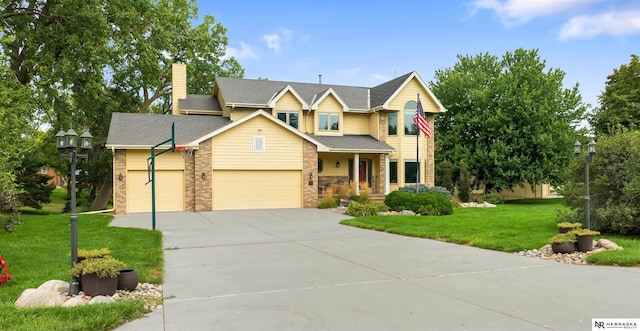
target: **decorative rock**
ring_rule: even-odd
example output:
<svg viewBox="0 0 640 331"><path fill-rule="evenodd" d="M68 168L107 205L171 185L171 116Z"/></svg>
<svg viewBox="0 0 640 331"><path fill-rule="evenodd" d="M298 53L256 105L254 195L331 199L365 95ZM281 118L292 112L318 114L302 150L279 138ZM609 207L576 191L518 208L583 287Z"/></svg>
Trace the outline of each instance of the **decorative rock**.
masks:
<svg viewBox="0 0 640 331"><path fill-rule="evenodd" d="M56 292L43 289L26 289L15 302L15 306L19 308L34 307L47 307L60 306L64 301L63 296Z"/></svg>
<svg viewBox="0 0 640 331"><path fill-rule="evenodd" d="M339 206L342 207L348 207L351 203L353 201L346 199L340 199Z"/></svg>
<svg viewBox="0 0 640 331"><path fill-rule="evenodd" d="M490 208L497 207L495 206L497 205L493 204L487 202L483 202L482 207L489 208Z"/></svg>
<svg viewBox="0 0 640 331"><path fill-rule="evenodd" d="M378 211L377 216L387 216L387 212L379 212Z"/></svg>
<svg viewBox="0 0 640 331"><path fill-rule="evenodd" d="M82 305L85 303L83 297L79 296L73 296L62 304L63 307L72 307L80 305Z"/></svg>
<svg viewBox="0 0 640 331"><path fill-rule="evenodd" d="M602 247L600 242L605 240L605 244L611 243L612 245L609 247L619 247L614 243L610 241L605 239L601 239L598 243L598 248L595 249L586 253L577 251L572 253L562 254L560 253L556 254L555 252L554 254L550 244L546 245L537 250L532 250L517 252L513 253L522 256L533 257L541 259L550 260L554 260L558 262L569 264L586 264L586 257L590 254L606 250L606 248Z"/></svg>
<svg viewBox="0 0 640 331"><path fill-rule="evenodd" d="M89 304L96 304L111 303L115 302L115 299L113 298L99 295L92 298L89 302Z"/></svg>
<svg viewBox="0 0 640 331"><path fill-rule="evenodd" d="M402 210L400 213L401 215L406 216L414 216L416 215L413 211L409 210Z"/></svg>
<svg viewBox="0 0 640 331"><path fill-rule="evenodd" d="M624 249L620 246L609 240L605 239L600 239L594 247L609 249L614 250L621 250Z"/></svg>
<svg viewBox="0 0 640 331"><path fill-rule="evenodd" d="M43 290L58 293L68 293L69 289L69 283L65 281L59 280L49 280L38 287L38 290Z"/></svg>

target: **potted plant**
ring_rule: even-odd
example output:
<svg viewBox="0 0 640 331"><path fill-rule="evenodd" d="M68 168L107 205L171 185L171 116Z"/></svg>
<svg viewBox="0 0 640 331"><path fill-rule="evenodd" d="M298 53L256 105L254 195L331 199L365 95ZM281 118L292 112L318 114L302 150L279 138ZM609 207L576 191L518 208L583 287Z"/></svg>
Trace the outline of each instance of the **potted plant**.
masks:
<svg viewBox="0 0 640 331"><path fill-rule="evenodd" d="M579 228L571 231L577 236L577 247L578 251L583 252L593 251L593 237L600 234L600 232L587 229L583 229Z"/></svg>
<svg viewBox="0 0 640 331"><path fill-rule="evenodd" d="M101 258L107 256L111 254L111 250L107 248L102 248L98 249L89 250L83 249L78 249L77 256L78 256L78 260L81 261L88 258Z"/></svg>
<svg viewBox="0 0 640 331"><path fill-rule="evenodd" d="M571 231L582 227L582 224L579 222L561 222L557 224L557 225L559 233L566 233Z"/></svg>
<svg viewBox="0 0 640 331"><path fill-rule="evenodd" d="M554 253L571 253L576 250L575 245L576 240L577 242L576 236L572 231L567 233L562 233L556 235L550 239L551 246Z"/></svg>
<svg viewBox="0 0 640 331"><path fill-rule="evenodd" d="M100 258L88 258L75 264L72 268L72 275L81 278L83 292L88 296L105 295L112 295L117 291L118 276L121 270L126 268L124 263L109 256L105 256Z"/></svg>

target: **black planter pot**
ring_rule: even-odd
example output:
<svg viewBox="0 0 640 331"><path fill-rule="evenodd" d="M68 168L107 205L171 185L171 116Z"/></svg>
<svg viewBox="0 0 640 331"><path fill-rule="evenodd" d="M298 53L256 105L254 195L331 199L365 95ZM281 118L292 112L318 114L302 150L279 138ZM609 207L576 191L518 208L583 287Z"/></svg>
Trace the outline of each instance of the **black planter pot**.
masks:
<svg viewBox="0 0 640 331"><path fill-rule="evenodd" d="M100 278L94 273L81 275L82 289L86 296L111 295L115 294L117 289L118 279L117 277L109 278Z"/></svg>
<svg viewBox="0 0 640 331"><path fill-rule="evenodd" d="M578 236L577 239L577 247L578 251L583 252L593 251L593 235L584 235L582 236Z"/></svg>
<svg viewBox="0 0 640 331"><path fill-rule="evenodd" d="M563 242L561 243L552 243L551 246L554 253L571 253L575 251L576 249L574 243L568 242Z"/></svg>
<svg viewBox="0 0 640 331"><path fill-rule="evenodd" d="M131 291L135 290L138 285L139 281L139 275L137 271L132 269L125 270L120 270L120 273L118 277L117 285L117 289L122 290Z"/></svg>

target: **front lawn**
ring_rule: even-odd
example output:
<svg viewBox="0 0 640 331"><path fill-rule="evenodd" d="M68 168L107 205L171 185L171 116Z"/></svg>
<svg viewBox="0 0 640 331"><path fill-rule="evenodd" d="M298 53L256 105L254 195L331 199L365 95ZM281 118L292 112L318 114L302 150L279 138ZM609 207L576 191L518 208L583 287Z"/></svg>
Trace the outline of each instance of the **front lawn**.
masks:
<svg viewBox="0 0 640 331"><path fill-rule="evenodd" d="M556 218L557 211L564 208L561 199L527 199L499 205L495 208L455 208L453 215L441 216L376 216L360 217L342 221L342 224L403 235L426 238L483 248L508 252L514 252L539 248L549 243L549 239L557 233ZM614 251L591 254L588 259L588 263L629 266L640 265L640 237L612 235L600 236L612 240L626 249L622 251Z"/></svg>
<svg viewBox="0 0 640 331"><path fill-rule="evenodd" d="M16 226L15 233L6 233L0 230L0 253L8 264L8 268L13 278L0 288L0 326L8 327L12 330L100 330L111 329L128 321L140 317L147 312L142 301L138 300L119 301L108 305L94 305L69 308L44 308L22 309L15 308L13 304L23 291L28 288L35 288L50 279L70 280L70 229L69 214L46 214L41 211L35 212L24 211L22 224ZM163 273L163 264L161 240L161 232L139 229L108 227L113 215L79 215L78 228L78 248L91 249L106 247L112 250L112 256L124 262L127 266L138 270L141 282L162 283Z"/></svg>

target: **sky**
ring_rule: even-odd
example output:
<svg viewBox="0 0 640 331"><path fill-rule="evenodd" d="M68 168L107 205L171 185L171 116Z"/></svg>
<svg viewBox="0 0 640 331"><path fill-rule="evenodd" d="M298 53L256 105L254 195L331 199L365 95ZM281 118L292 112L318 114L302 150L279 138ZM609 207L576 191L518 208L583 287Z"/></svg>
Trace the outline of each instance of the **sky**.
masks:
<svg viewBox="0 0 640 331"><path fill-rule="evenodd" d="M536 49L548 68L560 69L566 73L564 84L568 88L577 84L584 101L596 107L608 75L623 64L629 64L631 54L640 54L640 0L397 0L393 1L333 0L316 1L294 0L197 0L200 16L211 15L227 29L228 44L227 55L236 57L245 71L244 78L317 83L321 77L322 83L329 84L372 87L415 70L425 82L433 81L435 70L450 68L457 62L457 55L473 55L487 53L500 57L519 48Z"/></svg>

